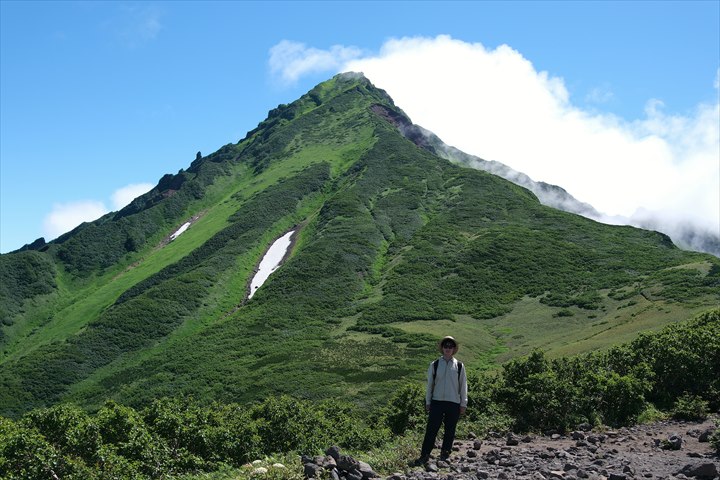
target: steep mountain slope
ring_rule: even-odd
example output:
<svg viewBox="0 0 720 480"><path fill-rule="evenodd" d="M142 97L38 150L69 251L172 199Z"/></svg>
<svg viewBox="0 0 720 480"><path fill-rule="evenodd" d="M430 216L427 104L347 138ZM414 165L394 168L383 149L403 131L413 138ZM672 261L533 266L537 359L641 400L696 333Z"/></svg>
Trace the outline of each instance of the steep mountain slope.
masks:
<svg viewBox="0 0 720 480"><path fill-rule="evenodd" d="M396 126L403 135L418 145L444 158L461 165L482 170L499 176L529 190L535 194L542 204L568 212L577 214L606 223L612 218L612 223L633 225L641 228L669 233L674 242L686 249L709 253L720 258L720 236L699 230L689 225L676 225L671 233L664 230L657 220L616 217L609 216L597 211L593 206L578 200L561 187L540 181L535 181L525 174L517 171L498 161L489 161L462 151L446 144L434 134L418 125L412 124L407 117L388 111L381 111L383 115Z"/></svg>
<svg viewBox="0 0 720 480"><path fill-rule="evenodd" d="M495 175L454 165L400 134L395 117L410 121L388 96L360 75L344 74L322 83L290 105L281 105L244 139L204 158L199 154L188 170L163 177L157 187L121 211L80 227L49 245L39 240L23 251L0 256L2 329L0 365L0 414L13 415L36 406L71 400L92 406L111 396L136 405L162 395L192 394L205 400L251 400L282 391L313 398L343 395L363 403L381 403L400 380L421 377L439 334L453 331L463 341L463 358L472 369L539 346L556 353L594 349L634 337L637 332L686 318L719 303L720 259L678 250L665 235L628 227L612 227L541 205L532 193ZM294 227L301 229L290 258L249 301L244 301L253 270L272 240ZM170 242L180 226L190 227Z"/></svg>

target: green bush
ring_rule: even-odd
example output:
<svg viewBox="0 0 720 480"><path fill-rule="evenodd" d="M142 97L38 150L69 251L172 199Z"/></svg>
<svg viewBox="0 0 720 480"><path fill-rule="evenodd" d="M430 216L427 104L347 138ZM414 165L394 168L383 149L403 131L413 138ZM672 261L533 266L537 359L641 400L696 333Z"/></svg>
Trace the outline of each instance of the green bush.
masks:
<svg viewBox="0 0 720 480"><path fill-rule="evenodd" d="M716 422L716 428L709 440L711 445L715 450L716 454L720 454L720 422Z"/></svg>
<svg viewBox="0 0 720 480"><path fill-rule="evenodd" d="M392 396L384 412L384 421L393 434L398 435L403 435L409 430L414 430L425 425L425 388L418 383L407 383L399 388L396 393Z"/></svg>
<svg viewBox="0 0 720 480"><path fill-rule="evenodd" d="M677 399L672 410L672 417L679 420L702 421L706 419L709 413L708 401L703 400L701 397L686 393Z"/></svg>

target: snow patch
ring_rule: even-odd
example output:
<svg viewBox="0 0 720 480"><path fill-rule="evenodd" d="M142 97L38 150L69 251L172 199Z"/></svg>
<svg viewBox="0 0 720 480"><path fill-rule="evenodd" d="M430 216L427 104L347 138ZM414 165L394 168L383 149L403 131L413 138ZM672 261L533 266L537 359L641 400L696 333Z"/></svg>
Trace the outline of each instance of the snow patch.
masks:
<svg viewBox="0 0 720 480"><path fill-rule="evenodd" d="M176 240L175 239L189 228L191 224L190 222L186 222L174 233L170 236L170 241Z"/></svg>
<svg viewBox="0 0 720 480"><path fill-rule="evenodd" d="M296 230L292 230L275 241L260 262L257 273L252 279L248 299L252 298L255 292L280 265L286 254L292 242L291 239Z"/></svg>

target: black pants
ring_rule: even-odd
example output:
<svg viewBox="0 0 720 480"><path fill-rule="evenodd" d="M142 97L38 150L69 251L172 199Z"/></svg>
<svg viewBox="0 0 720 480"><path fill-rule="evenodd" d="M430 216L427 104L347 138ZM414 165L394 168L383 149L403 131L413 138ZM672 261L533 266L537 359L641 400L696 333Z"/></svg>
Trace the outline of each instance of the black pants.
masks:
<svg viewBox="0 0 720 480"><path fill-rule="evenodd" d="M460 404L452 402L432 400L424 439L421 452L421 456L425 456L430 454L434 446L436 437L442 423L444 423L444 436L441 449L443 453L450 454L455 436L456 426L460 416Z"/></svg>

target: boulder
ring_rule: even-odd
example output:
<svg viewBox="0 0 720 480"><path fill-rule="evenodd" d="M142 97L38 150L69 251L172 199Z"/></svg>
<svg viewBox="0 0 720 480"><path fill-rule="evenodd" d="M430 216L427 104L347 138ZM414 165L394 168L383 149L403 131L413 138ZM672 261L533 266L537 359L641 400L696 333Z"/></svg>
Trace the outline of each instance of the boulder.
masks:
<svg viewBox="0 0 720 480"><path fill-rule="evenodd" d="M718 476L718 469L716 464L711 461L699 461L694 463L685 465L677 474L682 474L689 477L695 477L703 479L712 479Z"/></svg>

